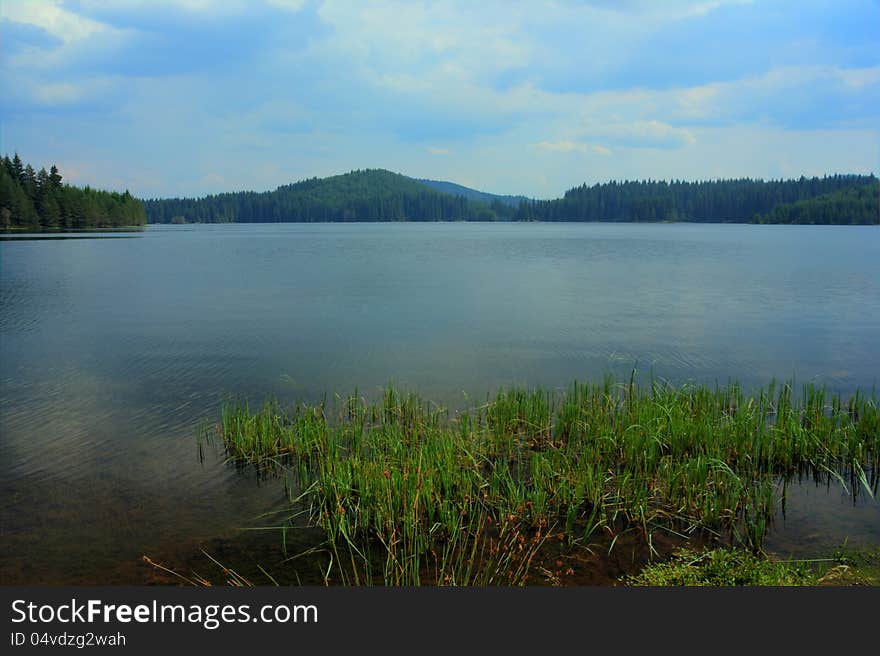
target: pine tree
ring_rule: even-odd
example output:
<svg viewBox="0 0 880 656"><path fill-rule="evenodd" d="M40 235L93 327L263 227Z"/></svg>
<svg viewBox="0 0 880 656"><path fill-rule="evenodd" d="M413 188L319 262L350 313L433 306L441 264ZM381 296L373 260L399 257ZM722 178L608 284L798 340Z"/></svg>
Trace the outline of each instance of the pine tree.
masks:
<svg viewBox="0 0 880 656"><path fill-rule="evenodd" d="M62 178L57 167L53 164L50 170L50 181L53 188L57 190L61 189Z"/></svg>
<svg viewBox="0 0 880 656"><path fill-rule="evenodd" d="M24 169L22 181L22 186L29 199L30 199L33 204L37 199L38 193L36 177L36 174L32 166L29 163Z"/></svg>
<svg viewBox="0 0 880 656"><path fill-rule="evenodd" d="M24 175L24 167L22 162L17 152L14 155L12 162L14 175L20 184L24 184L25 180Z"/></svg>
<svg viewBox="0 0 880 656"><path fill-rule="evenodd" d="M36 177L36 183L38 191L42 194L44 191L48 193L50 186L50 182L49 175L45 168L41 168Z"/></svg>

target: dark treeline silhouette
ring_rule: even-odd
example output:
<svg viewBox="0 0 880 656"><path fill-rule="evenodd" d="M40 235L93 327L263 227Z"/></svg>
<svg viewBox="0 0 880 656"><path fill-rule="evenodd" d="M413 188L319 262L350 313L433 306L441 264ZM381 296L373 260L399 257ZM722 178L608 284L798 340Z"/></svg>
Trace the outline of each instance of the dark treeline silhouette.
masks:
<svg viewBox="0 0 880 656"><path fill-rule="evenodd" d="M185 198L146 200L145 207L150 223L217 222L344 222L367 221L458 221L463 220L486 221L511 218L514 209L499 201L489 205L458 196L439 192L411 178L384 170L363 170L321 179L314 178L288 185L266 192L236 192L211 195L199 199Z"/></svg>
<svg viewBox="0 0 880 656"><path fill-rule="evenodd" d="M88 187L80 188L62 183L62 176L55 165L47 172L43 167L37 173L30 164L24 166L17 152L11 160L7 154L0 164L0 229L47 230L116 227L139 225L146 223L146 215L142 203L127 191L123 193L100 191Z"/></svg>
<svg viewBox="0 0 880 656"><path fill-rule="evenodd" d="M880 224L880 201L878 201L878 185L874 183L855 187L850 187L809 199L775 206L771 212L755 217L755 222L763 223L810 224Z"/></svg>
<svg viewBox="0 0 880 656"><path fill-rule="evenodd" d="M693 182L638 181L612 182L590 186L584 185L570 190L559 200L521 202L514 216L514 220L565 221L627 221L755 222L780 223L861 223L870 212L865 212L860 203L873 204L873 218L877 217L878 190L876 177L859 175L836 175L832 176L767 181L750 179L739 179ZM827 196L834 199L805 207L799 203ZM855 186L865 190L858 202L850 192Z"/></svg>
<svg viewBox="0 0 880 656"><path fill-rule="evenodd" d="M544 201L524 200L515 208L497 198L488 204L457 194L443 193L413 178L379 169L358 171L321 179L313 178L265 192L233 192L194 198L160 199L145 201L148 220L154 223L215 222L291 222L513 220L526 221L658 221L852 224L877 222L878 210L878 180L872 175L842 175L784 180L737 179L695 182L630 181L585 185L569 190L561 199Z"/></svg>

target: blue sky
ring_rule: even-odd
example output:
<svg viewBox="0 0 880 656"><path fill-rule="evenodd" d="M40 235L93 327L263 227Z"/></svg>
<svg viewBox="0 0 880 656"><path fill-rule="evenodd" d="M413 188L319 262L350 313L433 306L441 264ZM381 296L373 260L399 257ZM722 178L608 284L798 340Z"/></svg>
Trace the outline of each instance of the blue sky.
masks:
<svg viewBox="0 0 880 656"><path fill-rule="evenodd" d="M130 191L142 197L195 195L242 189L266 190L302 178L380 167L419 177L449 180L492 192L555 198L572 186L615 179L702 179L745 176L771 178L842 172L878 172L880 153L880 0L588 0L460 2L269 0L4 0L0 4L0 148L39 166L57 163L68 182Z"/></svg>

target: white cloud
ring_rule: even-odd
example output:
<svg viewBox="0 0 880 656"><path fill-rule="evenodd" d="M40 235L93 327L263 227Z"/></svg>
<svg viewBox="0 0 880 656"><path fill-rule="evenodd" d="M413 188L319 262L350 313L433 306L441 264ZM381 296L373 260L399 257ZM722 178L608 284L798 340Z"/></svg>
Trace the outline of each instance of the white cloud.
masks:
<svg viewBox="0 0 880 656"><path fill-rule="evenodd" d="M661 2L654 0L582 0L575 2L567 2L563 0L562 5L585 5L594 9L610 12L647 15L655 19L679 20L697 16L703 16L724 6L753 4L753 0L665 0Z"/></svg>
<svg viewBox="0 0 880 656"><path fill-rule="evenodd" d="M500 8L492 3L432 3L390 2L352 3L339 0L325 0L318 9L320 17L333 27L333 35L318 47L324 52L328 51L357 68L367 77L393 84L414 84L413 77L423 80L479 80L490 74L528 65L532 54L524 13L517 5L504 5Z"/></svg>
<svg viewBox="0 0 880 656"><path fill-rule="evenodd" d="M611 139L615 142L633 146L644 146L648 147L659 146L663 147L672 146L692 145L696 142L696 138L690 130L686 128L675 127L667 123L653 119L651 120L639 120L629 123L610 123L591 131L595 134L601 134Z"/></svg>
<svg viewBox="0 0 880 656"><path fill-rule="evenodd" d="M695 2L687 3L680 15L683 17L703 16L726 5L748 5L752 4L752 0L716 0L705 2Z"/></svg>
<svg viewBox="0 0 880 656"><path fill-rule="evenodd" d="M61 7L59 0L49 0L38 2L31 0L6 0L0 4L3 17L16 22L37 26L66 43L85 39L106 30L107 26L99 22L80 16Z"/></svg>
<svg viewBox="0 0 880 656"><path fill-rule="evenodd" d="M276 8L283 9L288 11L297 12L301 10L305 5L305 0L267 0L267 4Z"/></svg>
<svg viewBox="0 0 880 656"><path fill-rule="evenodd" d="M246 0L80 0L81 5L88 11L98 10L103 11L126 12L136 10L149 9L159 11L174 9L192 13L234 13L245 11L250 3ZM267 0L267 4L291 4L297 0Z"/></svg>
<svg viewBox="0 0 880 656"><path fill-rule="evenodd" d="M556 141L554 142L542 141L536 144L541 149L553 152L566 152L583 151L588 148L586 144L581 144L570 141Z"/></svg>
<svg viewBox="0 0 880 656"><path fill-rule="evenodd" d="M539 149L550 152L569 153L595 154L605 156L612 154L612 150L606 147L601 145L578 142L568 140L552 141L542 141L535 144Z"/></svg>
<svg viewBox="0 0 880 656"><path fill-rule="evenodd" d="M34 91L35 98L42 104L50 105L67 104L81 100L85 94L84 89L79 85L68 83L57 83L38 86Z"/></svg>
<svg viewBox="0 0 880 656"><path fill-rule="evenodd" d="M786 123L786 114L799 115L807 111L821 120L847 121L842 106L851 98L868 97L869 87L880 87L880 67L844 68L828 66L789 66L773 68L759 75L747 76L737 80L719 82L657 94L657 100L669 117L679 121L698 120L737 122L745 120ZM838 116L822 116L816 99L832 93L842 107ZM880 119L880 108L875 108L874 114ZM880 92L879 88L874 90L874 94Z"/></svg>
<svg viewBox="0 0 880 656"><path fill-rule="evenodd" d="M223 175L213 172L209 172L202 176L199 182L206 187L223 188L226 184L226 180Z"/></svg>
<svg viewBox="0 0 880 656"><path fill-rule="evenodd" d="M880 66L876 67L855 69L835 69L836 74L840 80L849 87L857 90L867 86L875 85L880 83Z"/></svg>

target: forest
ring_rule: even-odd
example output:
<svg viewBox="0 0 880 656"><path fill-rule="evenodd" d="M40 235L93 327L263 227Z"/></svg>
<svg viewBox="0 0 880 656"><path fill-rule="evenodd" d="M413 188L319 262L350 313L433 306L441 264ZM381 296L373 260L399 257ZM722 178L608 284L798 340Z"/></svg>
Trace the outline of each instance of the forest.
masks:
<svg viewBox="0 0 880 656"><path fill-rule="evenodd" d="M786 180L732 179L701 181L613 181L575 187L556 200L539 200L487 194L449 183L423 181L381 169L358 170L326 178L315 177L264 192L244 191L215 194L203 197L139 200L128 193L108 192L62 184L62 177L56 166L36 172L30 164L24 165L16 152L11 160L7 154L0 165L0 229L51 230L117 227L158 223L434 221L511 221L714 222L804 224L880 224L880 187L874 175L837 175Z"/></svg>
<svg viewBox="0 0 880 656"><path fill-rule="evenodd" d="M490 205L460 196L442 193L406 176L379 169L367 169L321 179L313 178L280 187L270 192L238 192L210 195L200 199L180 198L144 201L150 223L293 222L421 221L488 221L511 218L514 208L497 200Z"/></svg>
<svg viewBox="0 0 880 656"><path fill-rule="evenodd" d="M878 215L878 179L872 175L835 175L831 176L781 180L737 179L693 182L677 181L616 181L571 189L559 200L521 202L515 213L514 220L553 221L610 221L633 222L681 221L696 222L827 223L842 224L876 222Z"/></svg>
<svg viewBox="0 0 880 656"><path fill-rule="evenodd" d="M0 229L36 231L118 227L142 225L146 223L146 214L142 203L127 191L123 193L94 190L88 186L81 188L62 183L62 175L54 164L48 172L42 167L37 173L31 164L24 165L17 152L11 160L7 154L0 165Z"/></svg>
<svg viewBox="0 0 880 656"><path fill-rule="evenodd" d="M778 205L771 212L754 217L754 223L808 224L880 224L880 205L878 205L878 187L876 183L853 187L849 187L809 199Z"/></svg>
<svg viewBox="0 0 880 656"><path fill-rule="evenodd" d="M692 182L680 181L615 181L570 189L562 198L551 200L522 200L515 206L509 198L484 194L482 202L465 187L448 184L449 193L440 192L436 181L422 181L380 169L365 169L322 179L313 178L265 192L243 191L196 198L157 199L144 201L150 223L415 221L553 221L803 223L845 224L878 222L878 179L872 175L838 175L787 180L733 179Z"/></svg>

